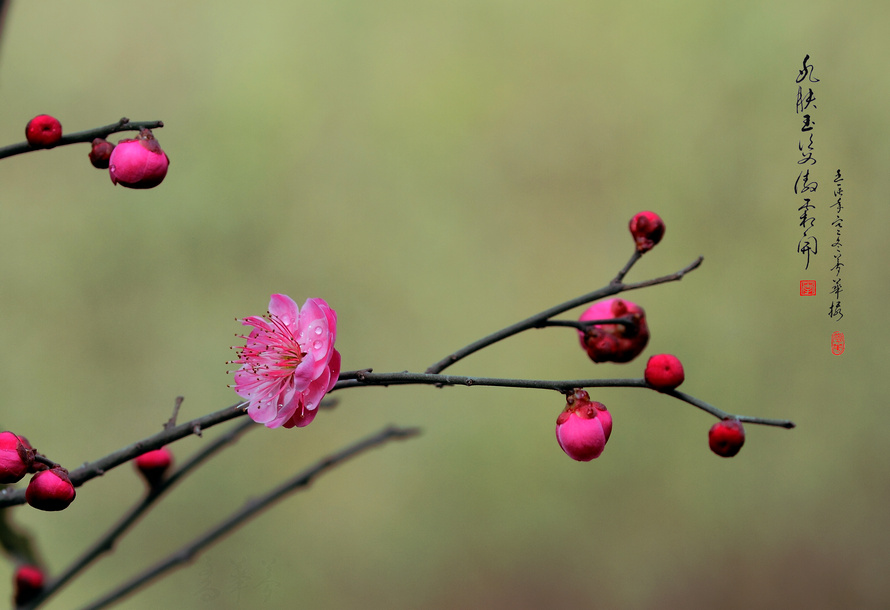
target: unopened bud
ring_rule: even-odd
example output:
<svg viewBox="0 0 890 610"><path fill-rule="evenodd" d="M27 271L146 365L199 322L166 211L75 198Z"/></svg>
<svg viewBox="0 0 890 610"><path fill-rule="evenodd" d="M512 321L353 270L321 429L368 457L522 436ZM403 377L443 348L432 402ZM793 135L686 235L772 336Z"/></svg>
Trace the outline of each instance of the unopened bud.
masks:
<svg viewBox="0 0 890 610"><path fill-rule="evenodd" d="M685 379L685 374L682 364L678 358L671 354L658 354L649 358L644 374L645 381L654 388L660 391L667 391L672 390L679 386Z"/></svg>
<svg viewBox="0 0 890 610"><path fill-rule="evenodd" d="M49 511L58 511L67 508L75 498L76 492L66 469L59 467L55 467L36 473L32 478L26 490L26 500L29 505L40 510Z"/></svg>
<svg viewBox="0 0 890 610"><path fill-rule="evenodd" d="M28 564L22 564L16 570L14 576L14 601L17 606L24 605L40 594L44 586L45 577L43 572L39 567Z"/></svg>
<svg viewBox="0 0 890 610"><path fill-rule="evenodd" d="M567 397L567 404L564 410L557 418L556 435L559 445L568 456L577 461L589 461L600 456L610 436L612 427L612 419L610 413L602 403L590 401L589 395L585 390L577 389Z"/></svg>
<svg viewBox="0 0 890 610"><path fill-rule="evenodd" d="M710 449L716 454L723 457L733 457L739 452L745 441L745 432L742 424L737 420L730 419L723 420L715 424L710 428L708 436Z"/></svg>
<svg viewBox="0 0 890 610"><path fill-rule="evenodd" d="M62 128L60 122L55 118L49 115L39 115L30 120L26 126L26 138L29 144L35 148L47 148L56 144L62 138Z"/></svg>
<svg viewBox="0 0 890 610"><path fill-rule="evenodd" d="M137 457L134 461L136 468L146 480L151 487L153 487L162 481L165 474L172 463L172 454L166 446L159 449L147 452Z"/></svg>
<svg viewBox="0 0 890 610"><path fill-rule="evenodd" d="M665 232L665 225L662 219L655 212L644 211L635 215L631 220L629 224L629 228L635 243L638 252L644 253L652 249L655 245L659 243Z"/></svg>
<svg viewBox="0 0 890 610"><path fill-rule="evenodd" d="M0 432L0 484L6 484L15 483L22 479L28 472L33 460L34 451L25 446L21 438L9 431Z"/></svg>
<svg viewBox="0 0 890 610"><path fill-rule="evenodd" d="M169 159L149 129L143 129L136 139L127 139L120 141L111 153L109 161L109 171L112 182L129 188L138 189L152 188L160 184L166 176L169 163Z"/></svg>
<svg viewBox="0 0 890 610"><path fill-rule="evenodd" d="M634 324L597 324L590 327L585 331L578 331L582 346L594 362L608 362L625 363L631 361L645 349L649 339L649 332L643 308L633 302L617 298L596 302L580 316L580 321L621 318L626 318Z"/></svg>
<svg viewBox="0 0 890 610"><path fill-rule="evenodd" d="M108 169L111 155L115 147L112 143L102 138L97 138L92 141L91 150L89 154L89 158L93 166L99 169Z"/></svg>

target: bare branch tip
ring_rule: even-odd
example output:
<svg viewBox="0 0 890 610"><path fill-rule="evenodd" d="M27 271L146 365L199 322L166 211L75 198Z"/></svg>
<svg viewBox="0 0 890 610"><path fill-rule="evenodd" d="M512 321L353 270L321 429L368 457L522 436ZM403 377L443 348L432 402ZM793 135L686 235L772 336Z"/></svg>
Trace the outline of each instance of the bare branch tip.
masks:
<svg viewBox="0 0 890 610"><path fill-rule="evenodd" d="M402 438L408 438L420 435L422 433L422 429L419 427L402 428L400 427L393 426L389 428L388 433L389 435L396 436Z"/></svg>

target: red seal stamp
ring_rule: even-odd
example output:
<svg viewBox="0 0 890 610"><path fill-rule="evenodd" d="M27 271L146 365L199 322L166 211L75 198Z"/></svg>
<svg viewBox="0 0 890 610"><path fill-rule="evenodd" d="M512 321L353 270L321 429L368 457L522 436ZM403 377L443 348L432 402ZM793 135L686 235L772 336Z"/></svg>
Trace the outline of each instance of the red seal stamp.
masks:
<svg viewBox="0 0 890 610"><path fill-rule="evenodd" d="M844 353L845 349L845 343L844 334L840 332L833 332L831 339L831 350L834 355L840 355Z"/></svg>
<svg viewBox="0 0 890 610"><path fill-rule="evenodd" d="M816 280L800 280L800 296L816 296Z"/></svg>

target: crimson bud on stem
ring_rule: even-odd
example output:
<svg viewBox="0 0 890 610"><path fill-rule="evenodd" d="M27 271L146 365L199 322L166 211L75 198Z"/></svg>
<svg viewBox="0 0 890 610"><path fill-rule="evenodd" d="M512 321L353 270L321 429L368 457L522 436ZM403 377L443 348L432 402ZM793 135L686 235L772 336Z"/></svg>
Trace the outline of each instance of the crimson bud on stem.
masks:
<svg viewBox="0 0 890 610"><path fill-rule="evenodd" d="M34 452L27 447L18 436L10 431L0 432L0 484L7 484L19 482L29 470L33 461Z"/></svg>
<svg viewBox="0 0 890 610"><path fill-rule="evenodd" d="M610 414L602 403L590 401L589 395L585 390L577 389L567 397L567 404L563 412L558 416L556 428L556 435L559 445L568 456L577 461L589 461L600 456L610 436L612 427L612 419Z"/></svg>
<svg viewBox="0 0 890 610"><path fill-rule="evenodd" d="M111 154L115 147L112 143L102 138L97 138L92 141L91 149L89 156L92 165L98 169L108 169Z"/></svg>
<svg viewBox="0 0 890 610"><path fill-rule="evenodd" d="M728 419L719 422L713 425L709 431L708 437L711 450L718 455L724 457L733 457L739 452L745 441L745 432L741 423L737 420Z"/></svg>
<svg viewBox="0 0 890 610"><path fill-rule="evenodd" d="M62 128L60 122L55 118L49 115L44 114L35 117L29 121L26 127L26 138L29 144L35 148L47 148L56 144L62 138Z"/></svg>
<svg viewBox="0 0 890 610"><path fill-rule="evenodd" d="M26 490L26 500L29 505L40 510L51 511L58 511L67 508L76 496L75 489L69 478L67 470L60 467L54 467L48 470L40 471L33 476Z"/></svg>
<svg viewBox="0 0 890 610"><path fill-rule="evenodd" d="M153 487L162 481L165 473L169 468L172 462L172 454L166 446L159 449L147 452L137 457L134 462L137 469L146 480L151 487Z"/></svg>
<svg viewBox="0 0 890 610"><path fill-rule="evenodd" d="M644 211L635 215L631 220L629 224L629 228L635 242L637 251L641 253L647 252L660 242L665 232L665 225L661 218L653 212L648 211Z"/></svg>
<svg viewBox="0 0 890 610"><path fill-rule="evenodd" d="M14 577L14 601L17 606L24 605L39 595L43 588L45 579L43 571L37 566L27 564L23 564L16 569Z"/></svg>
<svg viewBox="0 0 890 610"><path fill-rule="evenodd" d="M628 317L634 325L614 324L597 324L590 327L585 331L579 331L580 343L593 361L598 363L607 362L625 363L631 361L643 351L648 343L649 333L643 308L631 301L615 298L595 303L580 316L580 321Z"/></svg>
<svg viewBox="0 0 890 610"><path fill-rule="evenodd" d="M160 184L166 176L169 163L169 159L149 129L142 129L136 139L127 139L120 141L111 153L109 161L109 171L112 182L129 188L138 189L152 188Z"/></svg>
<svg viewBox="0 0 890 610"><path fill-rule="evenodd" d="M649 358L644 374L645 381L654 388L662 392L672 390L679 386L685 379L685 374L682 364L678 358L671 354L658 354Z"/></svg>

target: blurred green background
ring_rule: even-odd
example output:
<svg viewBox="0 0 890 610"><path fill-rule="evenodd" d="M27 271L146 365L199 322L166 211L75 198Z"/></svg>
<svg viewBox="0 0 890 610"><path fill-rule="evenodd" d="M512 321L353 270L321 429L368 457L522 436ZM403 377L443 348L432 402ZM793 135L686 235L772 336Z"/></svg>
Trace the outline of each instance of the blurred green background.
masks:
<svg viewBox="0 0 890 610"><path fill-rule="evenodd" d="M666 239L631 271L629 282L673 272L704 254L704 265L682 281L626 295L646 308L653 337L644 355L630 365L592 365L567 330L531 331L459 363L453 373L534 378L640 377L648 355L668 351L682 358L688 377L682 389L730 412L796 420L796 431L749 426L746 447L731 461L711 454L705 437L714 419L684 403L642 389L592 391L612 411L615 431L601 459L577 464L560 452L552 430L564 399L547 392L481 388L378 388L343 391L340 406L301 430L256 430L181 485L109 555L46 606L75 608L158 560L252 497L339 447L390 423L423 426L422 438L385 446L339 468L243 527L189 565L122 603L125 608L789 608L884 607L888 602L887 328L879 308L888 298L888 8L880 2L715 3L426 1L130 2L13 2L0 42L0 144L22 142L25 123L37 113L54 114L69 133L129 118L166 122L156 134L172 162L163 185L147 192L122 189L88 164L86 144L24 155L0 162L0 383L3 427L27 436L42 452L72 468L161 430L177 395L185 396L182 421L235 403L226 364L240 317L264 312L271 292L326 299L337 310L344 369L419 370L484 334L607 283L632 253L626 223L637 210L653 209L667 221ZM15 521L35 535L50 570L60 571L143 492L128 464L79 489L76 502L61 514L14 508ZM816 69L817 254L806 272L798 243L796 76L806 53ZM843 321L828 318L831 252L829 181L837 167L845 173ZM220 431L174 444L180 462ZM828 344L834 330L846 333L846 354L833 357ZM798 297L800 279L818 280L817 297ZM0 571L0 599L10 597L11 565Z"/></svg>

